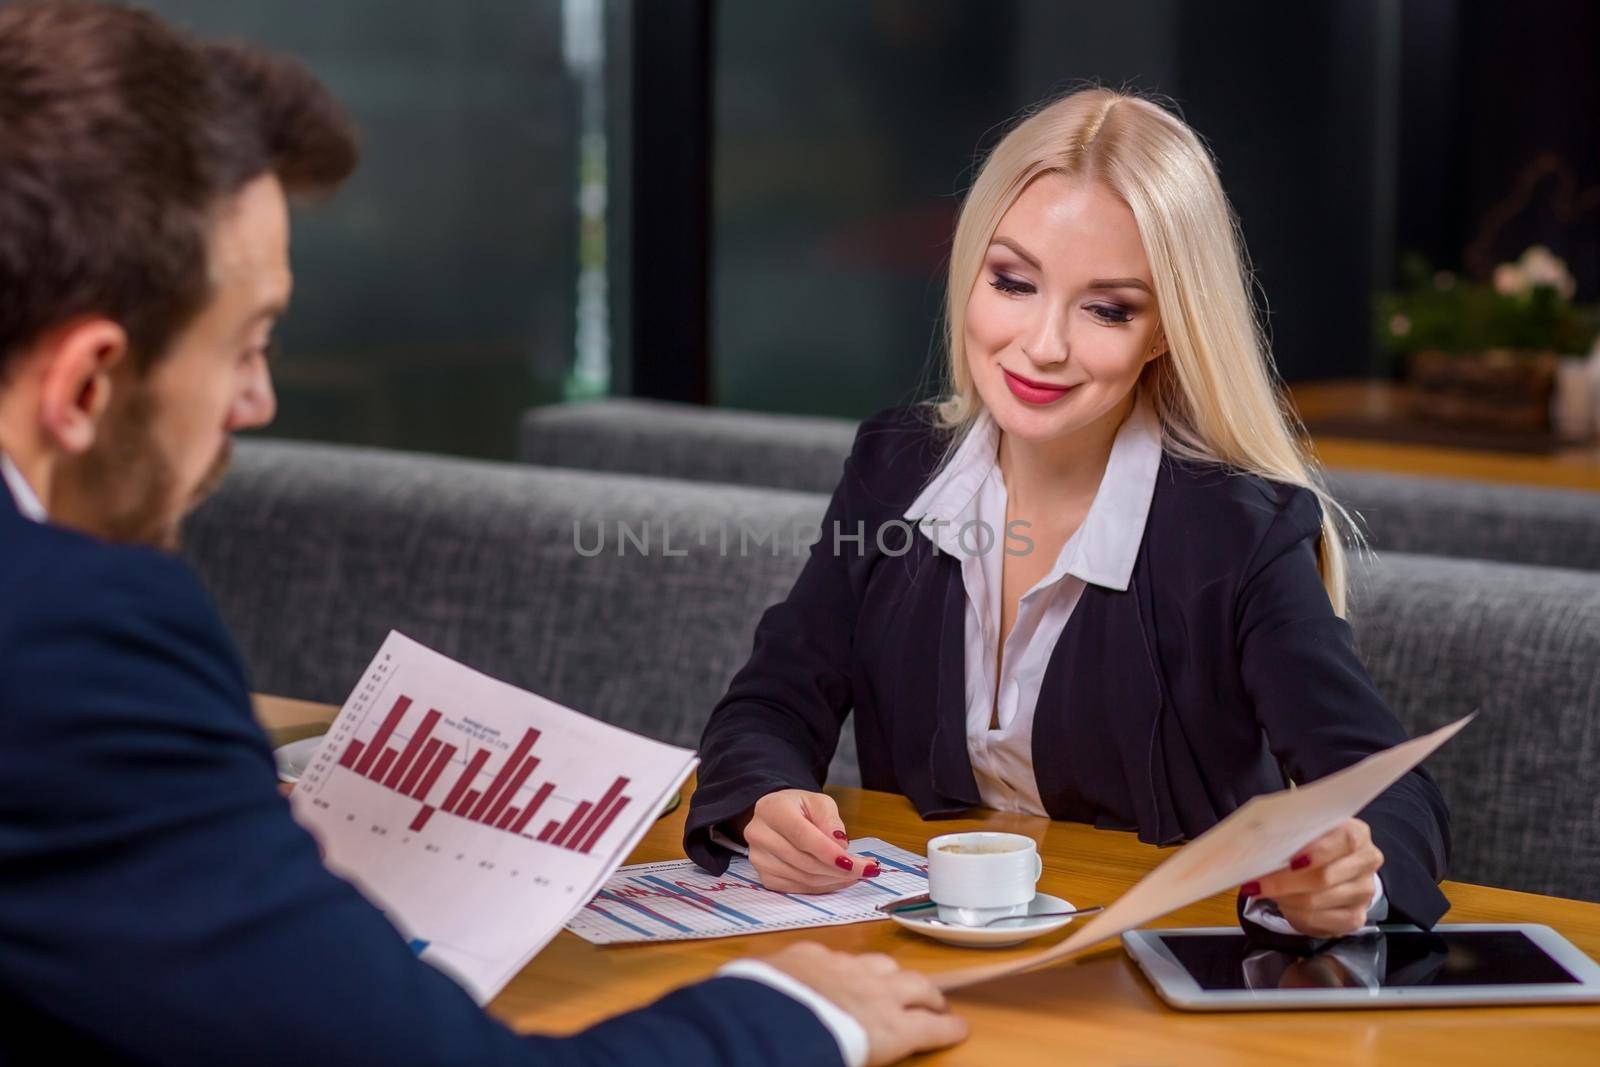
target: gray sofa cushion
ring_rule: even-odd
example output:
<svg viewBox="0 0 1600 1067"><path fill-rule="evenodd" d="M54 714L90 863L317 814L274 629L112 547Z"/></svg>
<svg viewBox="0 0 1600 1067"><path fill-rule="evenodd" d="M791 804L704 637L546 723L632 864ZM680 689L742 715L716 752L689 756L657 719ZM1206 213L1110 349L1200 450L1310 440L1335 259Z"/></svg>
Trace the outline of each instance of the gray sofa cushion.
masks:
<svg viewBox="0 0 1600 1067"><path fill-rule="evenodd" d="M519 455L523 461L552 466L640 473L691 479L831 493L850 448L855 426L847 420L757 414L654 401L613 399L531 409L522 420ZM1377 549L1600 570L1600 493L1505 486L1462 480L1338 470L1328 472L1334 497L1364 518L1371 545Z"/></svg>
<svg viewBox="0 0 1600 1067"><path fill-rule="evenodd" d="M694 744L707 714L747 655L760 611L785 595L802 562L792 531L818 522L826 501L818 495L525 467L345 448L251 441L240 446L236 472L188 524L188 549L229 618L261 691L341 702L389 628L397 628L480 669L606 720L681 744ZM1456 878L1600 901L1600 639L1600 574L1411 556L1397 553L1353 566L1354 625L1359 648L1379 688L1414 734L1478 708L1480 719L1430 761L1453 808ZM789 531L788 550L773 556L770 543L739 547L738 530ZM858 782L850 730L830 775L842 785ZM649 523L650 553L617 545L618 519L637 534ZM608 524L604 553L586 558L574 545L575 519L586 551L596 545L597 520ZM672 557L661 554L663 522L671 532ZM731 530L725 555L716 531Z"/></svg>
<svg viewBox="0 0 1600 1067"><path fill-rule="evenodd" d="M693 748L706 716L752 648L754 624L763 609L785 595L804 560L791 531L820 519L822 503L808 495L533 468L382 451L248 440L221 491L192 516L185 530L186 552L202 573L240 645L259 692L341 703L391 627L494 676L606 721ZM789 550L773 555L774 540L739 553L739 529L789 536ZM840 782L858 783L852 737L834 767ZM650 544L646 554L630 539L619 553L618 522ZM593 549L604 526L605 552L586 558L575 545L575 523L585 551ZM732 529L725 558L716 530ZM713 532L704 546L696 538L701 527Z"/></svg>
<svg viewBox="0 0 1600 1067"><path fill-rule="evenodd" d="M1337 469L1328 471L1329 488L1337 500L1360 515L1372 546L1383 551L1416 553L1600 571L1600 493L1493 484L1461 479L1422 477Z"/></svg>
<svg viewBox="0 0 1600 1067"><path fill-rule="evenodd" d="M618 398L590 402L536 407L525 412L520 429L519 459L538 465L656 475L689 480L832 493L853 443L856 424L844 419L744 412L662 401Z"/></svg>
<svg viewBox="0 0 1600 1067"><path fill-rule="evenodd" d="M1476 708L1480 717L1428 762L1451 806L1454 843L1452 877L1536 892L1600 901L1600 575L1576 571L1391 554L1353 567L1353 621L1359 652L1380 690L1412 734L1423 733Z"/></svg>

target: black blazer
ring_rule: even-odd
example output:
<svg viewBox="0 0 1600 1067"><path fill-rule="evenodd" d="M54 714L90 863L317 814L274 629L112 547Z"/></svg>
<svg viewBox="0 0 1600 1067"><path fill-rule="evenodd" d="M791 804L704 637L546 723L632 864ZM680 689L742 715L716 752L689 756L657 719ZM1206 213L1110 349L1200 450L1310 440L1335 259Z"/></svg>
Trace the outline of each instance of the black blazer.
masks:
<svg viewBox="0 0 1600 1067"><path fill-rule="evenodd" d="M1311 491L1165 455L1128 591L1087 585L1053 651L1044 676L1034 723L1033 760L1041 797L1051 817L1136 832L1143 841L1169 846L1199 835L1254 795L1317 779L1407 738L1355 655L1350 627L1334 613L1315 564L1322 509ZM710 827L742 814L770 790L820 788L846 718L853 711L863 786L905 794L926 819L955 815L982 804L965 745L964 594L958 558L939 552L900 517L934 473L945 443L920 407L884 411L863 424L823 522L823 534L787 598L763 613L751 656L711 715L702 739L700 776L686 824L685 849L702 867L721 872L729 853L709 840ZM1392 920L1431 926L1449 906L1435 883L1444 875L1449 849L1447 808L1431 776L1418 767L1361 812L1386 860L1381 872Z"/></svg>
<svg viewBox="0 0 1600 1067"><path fill-rule="evenodd" d="M487 1015L447 974L419 960L393 925L353 887L330 873L277 790L273 753L252 714L246 672L210 600L187 565L162 552L108 544L23 517L0 482L0 1064L36 1062L27 1050L51 1047L64 1062L211 1067L291 1063L579 1067L838 1064L838 1044L808 1007L760 983L725 977L688 987L573 1036L517 1035Z"/></svg>

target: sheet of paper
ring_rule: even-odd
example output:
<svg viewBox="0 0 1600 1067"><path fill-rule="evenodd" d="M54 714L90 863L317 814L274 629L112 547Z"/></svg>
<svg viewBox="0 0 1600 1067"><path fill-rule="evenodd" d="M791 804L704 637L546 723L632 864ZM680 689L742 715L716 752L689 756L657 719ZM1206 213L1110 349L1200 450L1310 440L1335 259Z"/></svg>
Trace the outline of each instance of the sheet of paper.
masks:
<svg viewBox="0 0 1600 1067"><path fill-rule="evenodd" d="M395 923L420 957L450 974L482 1004L489 999L586 904L636 844L697 762L693 753L609 726L460 664L392 631L346 702L291 797L295 816L321 841L328 867L355 884Z"/></svg>
<svg viewBox="0 0 1600 1067"><path fill-rule="evenodd" d="M951 990L1060 961L1187 905L1285 867L1297 851L1360 810L1469 723L1476 712L1435 731L1374 754L1345 769L1298 788L1254 797L1172 856L1061 943L1031 956L939 974L934 979L941 989Z"/></svg>
<svg viewBox="0 0 1600 1067"><path fill-rule="evenodd" d="M887 901L927 892L926 858L873 838L854 839L848 847L853 854L877 859L883 874L832 893L815 895L788 895L763 887L750 861L737 855L723 875L709 875L688 859L627 866L614 873L597 895L567 923L567 928L587 940L597 944L634 943L712 938L855 923L887 918L876 908Z"/></svg>

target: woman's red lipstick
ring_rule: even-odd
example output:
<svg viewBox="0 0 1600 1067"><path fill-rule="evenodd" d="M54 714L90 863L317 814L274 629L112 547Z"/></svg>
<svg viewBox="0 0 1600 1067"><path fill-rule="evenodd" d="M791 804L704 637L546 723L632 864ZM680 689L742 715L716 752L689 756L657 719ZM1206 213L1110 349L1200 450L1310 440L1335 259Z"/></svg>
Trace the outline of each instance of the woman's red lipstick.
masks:
<svg viewBox="0 0 1600 1067"><path fill-rule="evenodd" d="M1019 400L1032 405L1044 405L1052 403L1062 398L1071 390L1072 386L1054 386L1028 380L1001 368L1008 388Z"/></svg>

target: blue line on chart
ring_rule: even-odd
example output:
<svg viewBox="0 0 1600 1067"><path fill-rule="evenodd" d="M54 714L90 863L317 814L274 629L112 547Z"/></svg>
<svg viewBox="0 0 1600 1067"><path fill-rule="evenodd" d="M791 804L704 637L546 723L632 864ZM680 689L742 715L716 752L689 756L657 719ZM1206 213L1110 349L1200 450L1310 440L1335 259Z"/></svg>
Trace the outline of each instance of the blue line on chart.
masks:
<svg viewBox="0 0 1600 1067"><path fill-rule="evenodd" d="M618 895L605 891L597 893L597 898L606 899L633 909L680 932L687 933L695 933L696 931L650 909Z"/></svg>
<svg viewBox="0 0 1600 1067"><path fill-rule="evenodd" d="M833 917L835 913L793 895L776 891L768 890L758 882L741 876L734 873L730 870L725 872L724 877L731 878L747 883L758 889L775 894L789 900L794 903L799 904Z"/></svg>
<svg viewBox="0 0 1600 1067"><path fill-rule="evenodd" d="M899 897L904 895L903 893L889 888L871 879L862 878L856 882L854 887L847 887L847 888L862 887L879 891L894 897Z"/></svg>
<svg viewBox="0 0 1600 1067"><path fill-rule="evenodd" d="M877 859L885 865L924 879L928 878L926 873L903 863L892 860L880 854L868 851L860 854Z"/></svg>
<svg viewBox="0 0 1600 1067"><path fill-rule="evenodd" d="M709 899L686 888L654 875L647 875L645 880L673 892L723 912L753 926L763 925L761 921L720 903Z"/></svg>
<svg viewBox="0 0 1600 1067"><path fill-rule="evenodd" d="M597 906L591 902L587 907L592 911L642 936L653 939L657 937L654 933L633 924Z"/></svg>

